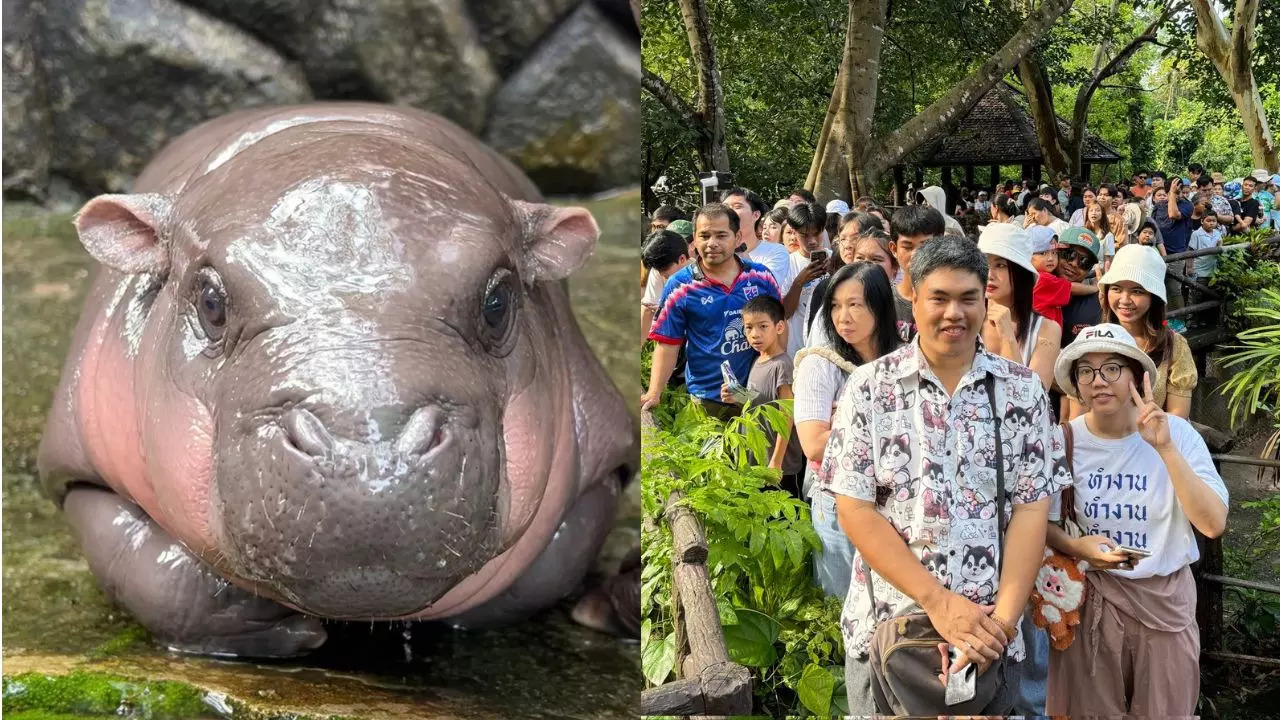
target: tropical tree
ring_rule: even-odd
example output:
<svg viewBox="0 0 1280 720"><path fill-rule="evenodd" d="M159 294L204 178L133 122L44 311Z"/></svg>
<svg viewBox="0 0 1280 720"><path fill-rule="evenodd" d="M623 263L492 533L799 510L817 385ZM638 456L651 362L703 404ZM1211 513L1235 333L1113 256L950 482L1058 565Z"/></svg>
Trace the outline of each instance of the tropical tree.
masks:
<svg viewBox="0 0 1280 720"><path fill-rule="evenodd" d="M1215 3L1205 0L1190 0L1195 12L1195 39L1197 48L1210 60L1222 79L1240 116L1255 165L1275 171L1280 165L1280 156L1271 132L1255 76L1254 64L1257 23L1260 5L1259 0L1236 0L1230 28L1226 26Z"/></svg>
<svg viewBox="0 0 1280 720"><path fill-rule="evenodd" d="M1041 0L1040 6L1027 16L1018 29L995 52L942 95L893 130L877 133L874 129L880 79L880 62L892 4L887 0L850 0L842 58L824 123L805 184L821 196L846 198L872 192L880 175L924 143L952 129L991 88L1016 66L1070 6L1074 0Z"/></svg>
<svg viewBox="0 0 1280 720"><path fill-rule="evenodd" d="M729 172L730 162L725 136L724 92L714 43L712 39L705 0L679 0L682 18L696 73L697 83L696 98L691 102L679 96L662 77L642 66L642 87L664 106L697 132L697 148L705 169Z"/></svg>
<svg viewBox="0 0 1280 720"><path fill-rule="evenodd" d="M1059 22L1042 44L1018 62L1017 73L1023 85L1046 166L1052 175L1063 173L1079 178L1082 171L1082 152L1093 99L1105 82L1123 72L1141 48L1148 43L1158 43L1158 33L1172 16L1175 0L1166 0L1148 12L1149 20L1143 19L1141 3L1124 3L1120 0L1112 0L1109 6L1074 7L1067 22ZM1060 125L1055 107L1055 90L1059 97L1075 93L1066 129ZM1087 63L1081 68L1050 67L1054 64L1052 56L1066 59L1074 55L1073 49L1087 53Z"/></svg>

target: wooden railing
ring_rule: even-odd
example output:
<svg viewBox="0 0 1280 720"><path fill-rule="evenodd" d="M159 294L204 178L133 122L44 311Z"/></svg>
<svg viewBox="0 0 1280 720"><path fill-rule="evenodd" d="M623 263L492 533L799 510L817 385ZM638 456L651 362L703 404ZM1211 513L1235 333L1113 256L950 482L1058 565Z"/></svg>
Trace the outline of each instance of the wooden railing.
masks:
<svg viewBox="0 0 1280 720"><path fill-rule="evenodd" d="M1208 539L1196 533L1201 552L1200 560L1193 566L1197 589L1197 620L1201 636L1201 656L1220 661L1249 664L1280 669L1280 659L1223 651L1224 600L1225 588L1232 586L1276 594L1280 594L1280 586L1271 584L1223 576L1223 551L1221 538ZM1222 464L1250 465L1280 470L1280 460L1219 453L1211 456L1220 472Z"/></svg>
<svg viewBox="0 0 1280 720"><path fill-rule="evenodd" d="M673 542L673 575L671 604L674 613L677 653L675 665L677 680L641 692L641 715L750 715L753 702L752 678L749 669L729 659L715 598L706 566L708 551L703 527L696 515L681 503L682 495L675 491L668 499L661 519L670 529ZM652 414L646 411L642 415L642 432L648 432L655 426Z"/></svg>

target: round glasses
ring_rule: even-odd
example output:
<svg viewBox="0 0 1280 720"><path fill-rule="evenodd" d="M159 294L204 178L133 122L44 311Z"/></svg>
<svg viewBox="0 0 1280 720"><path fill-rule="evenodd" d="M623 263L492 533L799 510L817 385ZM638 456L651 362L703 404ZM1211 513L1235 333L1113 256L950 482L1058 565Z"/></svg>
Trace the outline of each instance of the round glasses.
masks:
<svg viewBox="0 0 1280 720"><path fill-rule="evenodd" d="M1078 365L1075 369L1075 377L1077 385L1087 385L1092 383L1095 377L1095 373L1100 374L1104 382L1111 383L1118 381L1124 366L1118 363L1108 362L1097 368L1084 364Z"/></svg>

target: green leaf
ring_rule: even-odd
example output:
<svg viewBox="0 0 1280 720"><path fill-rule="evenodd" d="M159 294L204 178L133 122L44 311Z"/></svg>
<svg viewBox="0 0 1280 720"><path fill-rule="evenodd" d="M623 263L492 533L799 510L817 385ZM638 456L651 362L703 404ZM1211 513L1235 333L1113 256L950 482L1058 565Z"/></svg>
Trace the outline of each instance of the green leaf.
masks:
<svg viewBox="0 0 1280 720"><path fill-rule="evenodd" d="M826 668L836 681L833 691L832 706L832 715L845 716L850 715L844 669L843 665L830 665Z"/></svg>
<svg viewBox="0 0 1280 720"><path fill-rule="evenodd" d="M777 640L780 627L777 621L765 614L740 607L736 611L738 623L724 626L726 644L729 655L732 660L748 667L769 667L777 661L777 652L774 644Z"/></svg>
<svg viewBox="0 0 1280 720"><path fill-rule="evenodd" d="M831 717L831 708L836 681L832 674L823 667L816 664L809 664L805 668L796 690L801 703L811 712L820 717Z"/></svg>
<svg viewBox="0 0 1280 720"><path fill-rule="evenodd" d="M736 612L731 602L727 599L718 597L716 600L717 609L722 626L733 625L739 622Z"/></svg>
<svg viewBox="0 0 1280 720"><path fill-rule="evenodd" d="M651 641L642 646L642 670L647 680L654 685L661 685L671 673L675 663L676 655L676 645L674 633L669 633L662 642L656 643Z"/></svg>

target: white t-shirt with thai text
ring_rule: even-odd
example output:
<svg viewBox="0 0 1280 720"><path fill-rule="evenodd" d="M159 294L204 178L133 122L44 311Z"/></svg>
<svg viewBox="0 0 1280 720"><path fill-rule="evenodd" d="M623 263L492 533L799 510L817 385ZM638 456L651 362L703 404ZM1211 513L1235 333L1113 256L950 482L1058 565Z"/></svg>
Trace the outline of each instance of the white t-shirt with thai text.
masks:
<svg viewBox="0 0 1280 720"><path fill-rule="evenodd" d="M1116 576L1136 579L1169 575L1200 558L1192 526L1177 499L1166 465L1155 449L1136 432L1123 439L1099 438L1090 432L1083 416L1072 421L1074 439L1075 501L1078 521L1085 533L1105 535L1120 545L1153 552L1152 556L1143 559L1131 570L1111 570ZM1172 441L1198 478L1207 483L1224 504L1228 505L1228 491L1214 466L1205 442L1191 424L1182 418L1168 415ZM1058 517L1060 497L1055 497L1051 518Z"/></svg>

